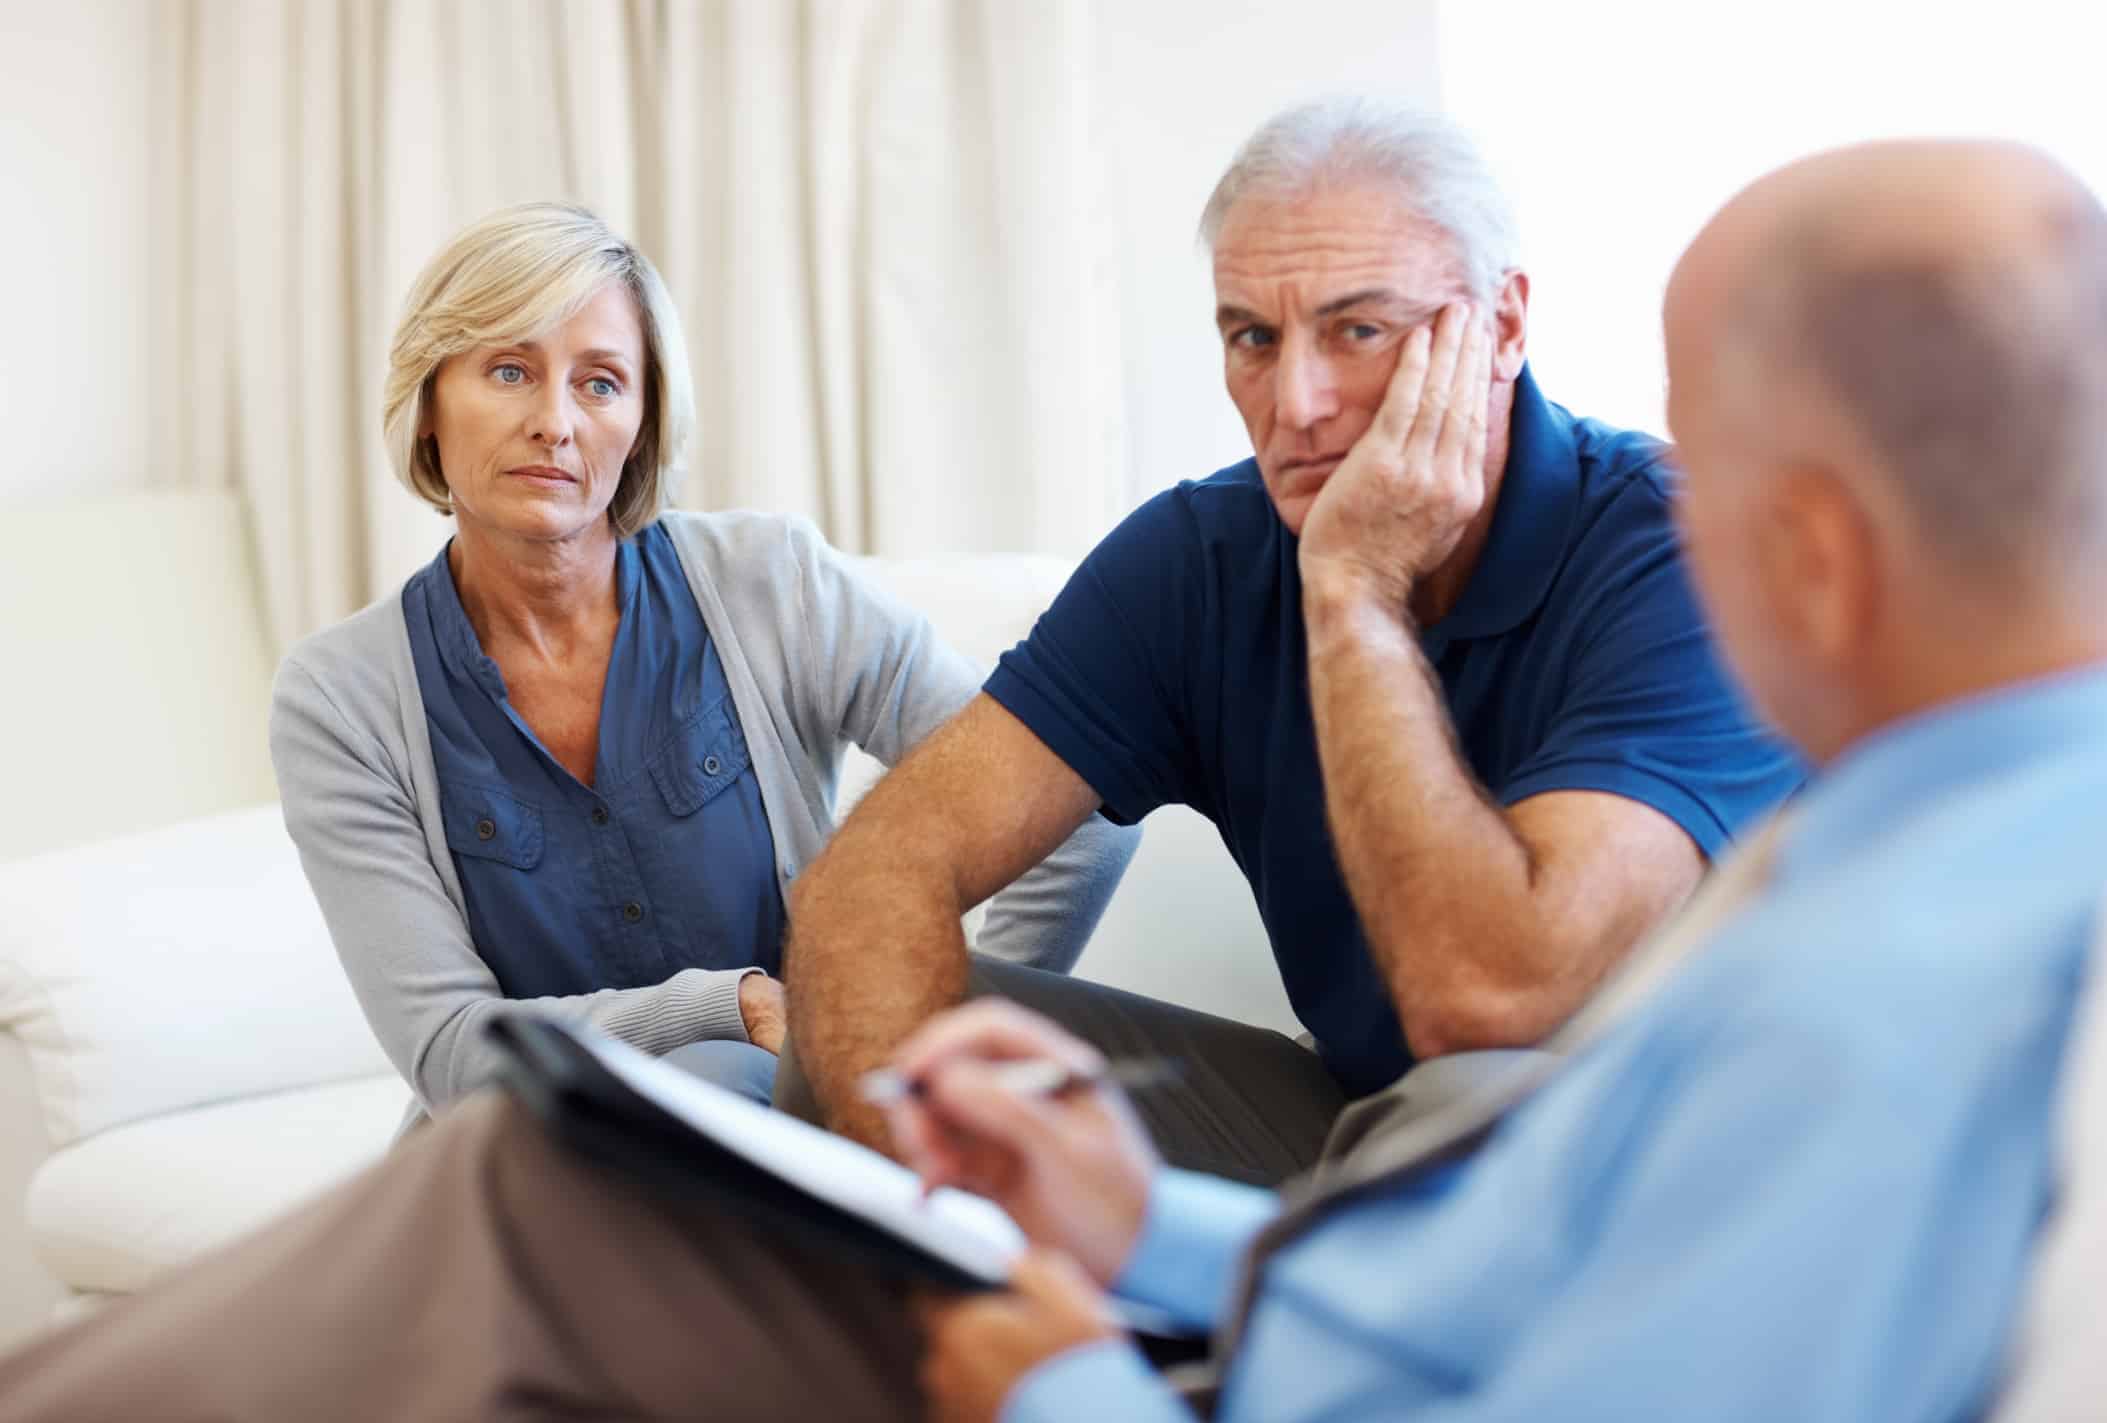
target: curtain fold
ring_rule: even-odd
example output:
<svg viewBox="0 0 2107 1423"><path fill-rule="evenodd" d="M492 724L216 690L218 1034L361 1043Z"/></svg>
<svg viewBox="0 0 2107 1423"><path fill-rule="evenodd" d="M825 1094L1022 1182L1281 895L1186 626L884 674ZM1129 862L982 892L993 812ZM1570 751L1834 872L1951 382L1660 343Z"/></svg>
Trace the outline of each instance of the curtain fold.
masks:
<svg viewBox="0 0 2107 1423"><path fill-rule="evenodd" d="M449 233L495 206L542 197L585 202L652 254L680 306L693 362L701 426L678 497L688 507L757 507L806 514L848 550L893 554L963 549L1080 553L1123 508L1118 274L1092 93L1088 0L626 0L458 0L437 5L320 0L180 0L156 9L156 411L171 484L240 487L252 516L266 617L280 646L382 594L435 551L447 528L389 478L377 415L387 342L409 280Z"/></svg>

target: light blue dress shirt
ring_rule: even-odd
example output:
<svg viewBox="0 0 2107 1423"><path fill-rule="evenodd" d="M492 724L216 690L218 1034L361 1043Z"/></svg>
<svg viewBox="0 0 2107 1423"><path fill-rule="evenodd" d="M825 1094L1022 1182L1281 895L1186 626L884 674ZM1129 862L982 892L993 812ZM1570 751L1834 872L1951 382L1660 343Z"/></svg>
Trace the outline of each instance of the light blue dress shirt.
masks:
<svg viewBox="0 0 2107 1423"><path fill-rule="evenodd" d="M1219 1421L1745 1420L1749 1423L1928 1423L1977 1417L1994 1394L2029 1253L2050 1196L2052 1114L2067 1031L2107 888L2107 674L2089 671L1954 705L1891 728L1850 751L1802 796L1769 884L1648 1006L1512 1115L1473 1158L1337 1210L1273 1257L1215 1413ZM1227 1309L1238 1257L1272 1209L1264 1193L1166 1172L1120 1290L1198 1322ZM1005 1423L1189 1418L1130 1346L1106 1343L1062 1355L1027 1376L1005 1406Z"/></svg>

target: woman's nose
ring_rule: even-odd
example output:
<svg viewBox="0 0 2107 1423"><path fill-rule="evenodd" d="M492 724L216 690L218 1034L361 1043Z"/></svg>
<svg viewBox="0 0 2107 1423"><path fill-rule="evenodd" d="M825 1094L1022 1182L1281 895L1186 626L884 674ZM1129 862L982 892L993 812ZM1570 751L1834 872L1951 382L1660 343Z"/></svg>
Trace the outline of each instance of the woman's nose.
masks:
<svg viewBox="0 0 2107 1423"><path fill-rule="evenodd" d="M543 398L537 402L530 415L530 437L549 448L558 448L569 443L572 437L574 418L568 391L552 382Z"/></svg>

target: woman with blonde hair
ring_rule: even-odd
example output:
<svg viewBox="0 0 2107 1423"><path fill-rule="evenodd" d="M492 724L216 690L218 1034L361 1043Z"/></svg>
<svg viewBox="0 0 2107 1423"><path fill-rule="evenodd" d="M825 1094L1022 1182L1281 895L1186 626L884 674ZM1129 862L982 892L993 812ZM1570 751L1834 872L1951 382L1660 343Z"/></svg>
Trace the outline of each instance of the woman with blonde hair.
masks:
<svg viewBox="0 0 2107 1423"><path fill-rule="evenodd" d="M587 210L533 203L495 213L456 236L414 283L392 345L382 414L393 468L413 493L456 520L453 537L400 591L294 648L277 675L270 738L289 829L367 1019L424 1111L438 1111L489 1080L496 1062L482 1027L500 1012L535 1012L588 1024L765 1101L785 1028L779 965L785 886L828 838L839 753L851 741L890 765L973 695L979 677L917 617L864 586L808 523L765 513L668 513L668 486L695 424L687 358L676 312L651 262ZM1063 969L1073 963L1132 850L1132 840L1100 821L991 906L980 948L1003 959Z"/></svg>

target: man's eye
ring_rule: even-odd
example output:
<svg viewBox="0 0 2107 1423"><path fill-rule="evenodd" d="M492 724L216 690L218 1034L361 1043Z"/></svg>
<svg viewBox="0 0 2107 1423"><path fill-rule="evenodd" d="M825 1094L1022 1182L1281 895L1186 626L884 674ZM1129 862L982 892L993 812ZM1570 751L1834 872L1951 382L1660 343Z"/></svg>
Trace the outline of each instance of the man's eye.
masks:
<svg viewBox="0 0 2107 1423"><path fill-rule="evenodd" d="M1380 338L1383 333L1382 328L1372 323L1356 322L1348 325L1345 329L1345 333L1350 340L1363 343Z"/></svg>
<svg viewBox="0 0 2107 1423"><path fill-rule="evenodd" d="M1233 347L1240 347L1247 350L1264 348L1273 344L1274 334L1270 329L1250 325L1230 333L1229 344Z"/></svg>

